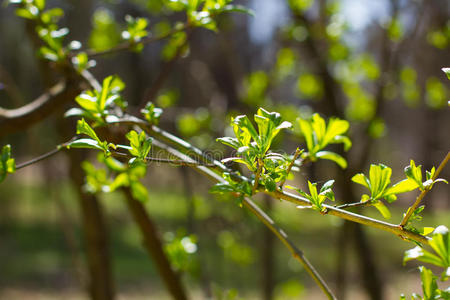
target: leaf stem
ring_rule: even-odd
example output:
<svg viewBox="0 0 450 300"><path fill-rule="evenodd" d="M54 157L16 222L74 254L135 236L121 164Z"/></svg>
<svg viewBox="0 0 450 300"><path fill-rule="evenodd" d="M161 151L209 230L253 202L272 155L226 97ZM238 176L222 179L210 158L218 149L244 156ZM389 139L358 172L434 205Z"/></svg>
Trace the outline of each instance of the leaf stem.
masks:
<svg viewBox="0 0 450 300"><path fill-rule="evenodd" d="M415 201L411 207L409 207L400 224L399 225L402 229L407 224L409 219L414 212L420 204L422 200L431 188L430 188L432 185L429 187L424 188ZM450 151L449 151L438 167L431 180L433 181L437 179L438 176L450 159Z"/></svg>
<svg viewBox="0 0 450 300"><path fill-rule="evenodd" d="M287 170L286 171L286 177L280 182L279 187L281 190L283 186L287 178L287 177L291 171L291 170L299 156L302 152L303 151L298 148L297 148L294 155L292 160L288 166Z"/></svg>
<svg viewBox="0 0 450 300"><path fill-rule="evenodd" d="M254 185L253 183L252 191L252 195L254 195L255 194L259 184L259 180L263 165L262 159L258 158L257 163L257 170L255 174Z"/></svg>

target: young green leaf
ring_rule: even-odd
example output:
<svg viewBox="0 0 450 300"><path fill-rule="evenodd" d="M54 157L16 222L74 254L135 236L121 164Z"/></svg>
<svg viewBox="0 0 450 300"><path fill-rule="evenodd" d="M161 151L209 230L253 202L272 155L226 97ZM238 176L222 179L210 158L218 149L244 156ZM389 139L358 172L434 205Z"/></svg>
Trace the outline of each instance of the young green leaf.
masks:
<svg viewBox="0 0 450 300"><path fill-rule="evenodd" d="M126 138L130 141L130 146L131 148L129 150L130 154L142 160L145 160L151 148L152 140L151 136L147 138L145 132L142 131L139 135L136 131L132 130L126 134Z"/></svg>
<svg viewBox="0 0 450 300"><path fill-rule="evenodd" d="M406 251L404 257L404 262L414 259L424 262L429 263L445 268L450 268L450 236L448 228L442 225L436 228L433 232L429 244L433 250L434 250L435 254L428 251L418 246L412 249Z"/></svg>
<svg viewBox="0 0 450 300"><path fill-rule="evenodd" d="M133 197L137 200L142 202L146 202L148 200L149 194L148 196L148 191L144 185L141 182L137 181L131 181L130 186Z"/></svg>
<svg viewBox="0 0 450 300"><path fill-rule="evenodd" d="M163 111L162 109L155 106L152 102L148 102L145 107L145 108L141 110L141 112L144 116L147 121L151 124L153 124L158 125L160 117L161 116Z"/></svg>
<svg viewBox="0 0 450 300"><path fill-rule="evenodd" d="M347 151L351 146L351 142L349 138L342 135L349 130L349 124L347 121L336 118L330 118L327 124L323 118L318 114L313 114L309 120L299 118L298 120L301 132L305 140L308 150L309 151L302 156L307 157L313 161L317 160L318 158L331 160L337 163L342 168L347 168L347 163L343 157L335 153L328 151L320 151L330 144L342 143L344 146L344 150Z"/></svg>
<svg viewBox="0 0 450 300"><path fill-rule="evenodd" d="M337 164L343 169L347 168L347 162L343 157L336 153L329 151L320 151L315 154L315 155L317 158L329 160L333 161Z"/></svg>
<svg viewBox="0 0 450 300"><path fill-rule="evenodd" d="M433 275L432 271L422 266L419 266L419 268L421 276L421 282L423 293L424 299L428 300L429 299L439 299L435 297L439 295L437 293L438 287L436 281L436 276Z"/></svg>
<svg viewBox="0 0 450 300"><path fill-rule="evenodd" d="M1 182L5 179L7 174L10 173L14 173L16 167L15 163L15 159L11 158L11 147L8 143L8 145L3 146L1 154L0 169L0 182Z"/></svg>
<svg viewBox="0 0 450 300"><path fill-rule="evenodd" d="M101 142L95 132L84 119L80 119L82 120L78 120L77 125L77 134L84 134L88 136L92 139L96 141L100 144Z"/></svg>

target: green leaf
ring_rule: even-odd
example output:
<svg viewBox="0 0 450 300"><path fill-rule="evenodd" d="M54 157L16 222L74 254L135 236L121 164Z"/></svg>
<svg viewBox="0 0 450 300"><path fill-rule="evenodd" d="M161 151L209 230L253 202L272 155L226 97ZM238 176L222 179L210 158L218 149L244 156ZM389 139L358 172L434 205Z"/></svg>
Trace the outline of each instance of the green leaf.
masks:
<svg viewBox="0 0 450 300"><path fill-rule="evenodd" d="M428 300L429 299L436 299L437 294L436 291L438 288L436 281L436 277L433 275L432 271L422 266L419 267L419 268L421 276L421 282L424 298L424 299Z"/></svg>
<svg viewBox="0 0 450 300"><path fill-rule="evenodd" d="M5 179L7 174L10 173L14 173L16 169L15 160L16 159L11 158L11 147L9 144L2 147L1 157L0 166L0 182L1 182Z"/></svg>
<svg viewBox="0 0 450 300"><path fill-rule="evenodd" d="M147 138L145 132L142 131L139 135L136 131L132 130L126 134L127 139L130 141L130 145L131 147L129 150L130 154L141 159L145 159L149 152L151 148L152 140L152 138Z"/></svg>
<svg viewBox="0 0 450 300"><path fill-rule="evenodd" d="M37 18L39 12L36 6L32 5L28 6L30 7L24 8L17 8L15 12L17 16L28 19L30 19L32 20Z"/></svg>
<svg viewBox="0 0 450 300"><path fill-rule="evenodd" d="M408 166L404 169L405 175L409 178L413 180L419 185L421 190L425 189L424 188L422 181L422 172L421 167L420 165L416 167L415 163L412 159L410 162L410 165Z"/></svg>
<svg viewBox="0 0 450 300"><path fill-rule="evenodd" d="M141 112L144 116L147 121L151 124L153 124L157 125L161 116L163 111L162 109L155 106L152 102L148 102L145 107L145 108L141 110Z"/></svg>
<svg viewBox="0 0 450 300"><path fill-rule="evenodd" d="M300 125L300 129L305 139L307 146L310 152L314 147L313 133L312 128L309 122L305 120L301 119L298 119L299 125Z"/></svg>
<svg viewBox="0 0 450 300"><path fill-rule="evenodd" d="M275 181L269 176L267 176L264 180L264 184L266 189L270 192L274 192L275 191L277 186L276 185Z"/></svg>
<svg viewBox="0 0 450 300"><path fill-rule="evenodd" d="M385 190L390 183L390 178L392 173L392 169L382 164L377 165L371 164L369 172L370 188L372 199L380 199L383 195Z"/></svg>
<svg viewBox="0 0 450 300"><path fill-rule="evenodd" d="M77 134L85 134L92 138L94 140L98 142L99 145L101 142L95 132L84 119L80 119L82 120L78 120L77 125Z"/></svg>
<svg viewBox="0 0 450 300"><path fill-rule="evenodd" d="M220 194L224 194L232 192L236 191L235 190L232 186L226 183L219 183L210 188L209 192L212 193Z"/></svg>
<svg viewBox="0 0 450 300"><path fill-rule="evenodd" d="M236 138L228 137L223 137L221 138L217 138L216 141L218 141L237 150L241 146Z"/></svg>
<svg viewBox="0 0 450 300"><path fill-rule="evenodd" d="M349 128L349 122L345 120L342 120L334 118L330 118L327 128L326 127L326 132L322 140L322 143L326 145L335 139L336 136L339 136L346 132Z"/></svg>
<svg viewBox="0 0 450 300"><path fill-rule="evenodd" d="M134 198L139 201L144 202L146 202L148 199L148 192L146 188L143 184L138 181L132 181L130 184L131 191Z"/></svg>
<svg viewBox="0 0 450 300"><path fill-rule="evenodd" d="M340 155L330 151L318 151L315 156L318 158L325 159L333 161L337 164L343 169L344 169L347 167L347 163L345 159L341 156Z"/></svg>
<svg viewBox="0 0 450 300"><path fill-rule="evenodd" d="M441 70L445 73L448 79L450 80L450 68L442 68Z"/></svg>
<svg viewBox="0 0 450 300"><path fill-rule="evenodd" d="M418 188L420 186L415 181L409 178L408 178L401 181L387 189L384 194L387 195L392 194L396 194L408 192L414 190Z"/></svg>
<svg viewBox="0 0 450 300"><path fill-rule="evenodd" d="M100 110L98 106L96 97L94 97L86 93L83 93L81 94L75 98L75 101L85 110L92 112L100 112L103 110Z"/></svg>
<svg viewBox="0 0 450 300"><path fill-rule="evenodd" d="M235 130L235 134L238 129L244 133L243 135L239 134L236 134L237 137L243 145L248 145L252 137L254 141L258 141L259 137L257 132L253 125L250 121L247 116L243 115L240 115L233 119L232 123L238 126Z"/></svg>
<svg viewBox="0 0 450 300"><path fill-rule="evenodd" d="M124 172L127 170L127 166L121 162L116 159L112 157L108 157L104 159L103 160L103 161L108 168L113 171L118 172Z"/></svg>
<svg viewBox="0 0 450 300"><path fill-rule="evenodd" d="M66 146L68 149L73 148L85 148L94 149L103 150L102 146L99 145L99 142L93 139L83 138L85 139L79 139L71 142L66 145Z"/></svg>
<svg viewBox="0 0 450 300"><path fill-rule="evenodd" d="M416 259L423 262L433 264L439 266L443 265L441 259L437 256L429 252L418 246L415 247L415 248L405 251L403 261L404 263L411 260Z"/></svg>
<svg viewBox="0 0 450 300"><path fill-rule="evenodd" d="M39 10L40 11L42 11L45 7L45 2L47 1L43 0L34 0L34 3Z"/></svg>
<svg viewBox="0 0 450 300"><path fill-rule="evenodd" d="M385 219L389 219L391 218L391 214L388 208L380 201L379 201L374 204L373 204L376 209L382 214Z"/></svg>
<svg viewBox="0 0 450 300"><path fill-rule="evenodd" d="M364 186L370 190L370 182L368 178L362 173L357 173L359 174L354 175L351 180L356 183L360 184Z"/></svg>
<svg viewBox="0 0 450 300"><path fill-rule="evenodd" d="M245 7L241 5L225 5L221 10L221 12L237 12L247 14L254 17L255 15L254 11Z"/></svg>
<svg viewBox="0 0 450 300"><path fill-rule="evenodd" d="M441 266L446 268L450 267L450 236L448 228L443 225L440 225L435 229L429 242L429 244L433 249L440 257L442 261Z"/></svg>
<svg viewBox="0 0 450 300"><path fill-rule="evenodd" d="M348 137L341 135L348 131L349 127L348 121L343 120L336 118L330 118L327 125L324 119L317 113L312 115L312 116L309 120L299 119L298 120L303 137L304 136L307 146L309 152L312 157L317 157L316 153L325 148L327 145L332 144L340 143L344 144L344 150L346 151L350 148L352 143ZM346 166L342 159L337 158L337 162L341 167Z"/></svg>

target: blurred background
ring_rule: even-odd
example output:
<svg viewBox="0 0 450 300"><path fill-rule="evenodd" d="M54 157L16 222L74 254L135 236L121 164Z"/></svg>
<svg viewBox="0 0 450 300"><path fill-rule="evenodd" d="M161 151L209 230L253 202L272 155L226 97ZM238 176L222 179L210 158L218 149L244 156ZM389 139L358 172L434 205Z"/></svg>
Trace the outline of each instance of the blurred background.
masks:
<svg viewBox="0 0 450 300"><path fill-rule="evenodd" d="M229 121L232 116L255 113L259 106L279 113L294 124L294 131L283 136L273 148L289 153L304 145L295 119L317 112L326 117L335 116L349 120L353 147L347 154L336 148L349 162L345 171L327 160L306 166L296 173L293 184L302 187L307 180L321 182L334 178L338 202L358 202L363 191L348 182L355 173L368 171L370 163L383 163L393 168L393 182L403 178L403 169L412 158L426 170L438 165L450 148L449 82L440 68L450 67L450 3L445 0L359 0L250 0L235 2L253 10L254 16L232 13L220 16L217 21L217 32L201 28L147 45L141 53L125 52L95 57L97 65L91 72L99 79L117 73L127 85L124 94L130 112L145 99L164 109L159 126L203 149L228 156L231 151L214 140L230 134ZM183 274L183 281L192 299L319 299L323 296L302 268L267 230L232 198L208 194L211 182L185 167L150 165L145 182L151 195L145 205L158 229L173 267ZM87 278L81 197L82 176L76 180L73 161L61 153L50 159L17 172L0 185L0 299L88 299L85 287ZM383 231L363 228L333 217L327 217L258 195L255 199L288 233L342 299L398 299L399 295L420 291L419 275L414 263L402 265L403 251L415 246ZM118 299L169 299L152 261L142 246L140 234L128 211L120 192L95 196L107 233L104 248L110 264L106 271L113 280ZM126 15L148 18L150 32L155 36L170 29L176 22L185 22L185 14L168 9L164 0L97 1L91 0L47 1L47 6L64 8L65 16L59 25L71 29L66 41L78 40L87 48L103 51L120 43ZM33 40L28 36L29 24L15 15L13 6L0 7L0 108L17 108L38 97L59 75L44 76ZM62 110L27 130L0 138L0 145L11 144L16 162L23 162L50 150L69 136L61 127ZM449 186L440 183L426 198L423 226L449 225ZM415 200L417 192L401 195L393 205L391 223L399 223L407 206ZM377 211L367 207L363 213L381 219ZM450 180L448 166L440 176ZM96 160L94 153L85 159Z"/></svg>

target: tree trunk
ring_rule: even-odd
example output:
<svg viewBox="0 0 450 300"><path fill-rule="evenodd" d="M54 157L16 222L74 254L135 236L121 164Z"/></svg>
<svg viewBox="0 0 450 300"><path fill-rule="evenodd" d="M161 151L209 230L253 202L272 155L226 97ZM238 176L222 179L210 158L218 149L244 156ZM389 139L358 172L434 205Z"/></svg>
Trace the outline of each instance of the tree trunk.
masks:
<svg viewBox="0 0 450 300"><path fill-rule="evenodd" d="M264 225L263 232L262 259L262 299L266 300L270 300L273 298L274 284L274 239L275 235L266 227ZM272 208L273 204L269 196L265 195L264 201L266 208L266 212L270 215Z"/></svg>
<svg viewBox="0 0 450 300"><path fill-rule="evenodd" d="M88 288L92 300L109 300L115 298L115 293L110 262L110 257L108 249L108 237L103 215L98 199L95 195L85 193L82 188L84 183L84 175L80 165L85 157L84 152L73 150L69 152L70 164L70 171L71 179L75 187L78 194L81 213L85 244L85 249L87 258L89 273L89 281Z"/></svg>
<svg viewBox="0 0 450 300"><path fill-rule="evenodd" d="M123 188L126 198L126 202L129 209L142 234L144 245L152 258L162 279L173 298L177 300L183 300L188 299L179 277L172 268L169 260L164 252L162 243L158 235L156 226L150 218L141 202L134 199L129 188Z"/></svg>

